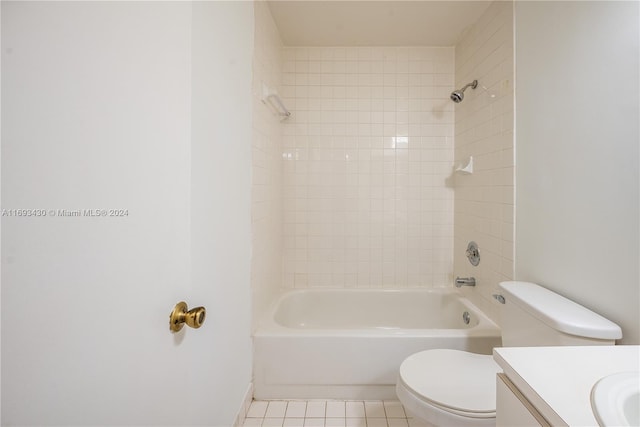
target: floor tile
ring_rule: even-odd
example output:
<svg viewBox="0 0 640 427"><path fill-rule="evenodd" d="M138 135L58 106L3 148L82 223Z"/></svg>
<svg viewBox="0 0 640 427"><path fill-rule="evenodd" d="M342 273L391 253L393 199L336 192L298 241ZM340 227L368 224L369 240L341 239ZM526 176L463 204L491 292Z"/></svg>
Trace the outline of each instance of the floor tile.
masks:
<svg viewBox="0 0 640 427"><path fill-rule="evenodd" d="M340 418L333 418L327 417L325 420L325 427L345 427L345 419L344 417Z"/></svg>
<svg viewBox="0 0 640 427"><path fill-rule="evenodd" d="M259 427L263 424L262 423L263 418L245 418L245 420L243 424L243 427Z"/></svg>
<svg viewBox="0 0 640 427"><path fill-rule="evenodd" d="M324 423L325 419L323 418L305 418L304 425L304 427L324 427Z"/></svg>
<svg viewBox="0 0 640 427"><path fill-rule="evenodd" d="M262 425L262 427L281 427L283 426L284 418L274 418L268 417L270 418L264 418Z"/></svg>
<svg viewBox="0 0 640 427"><path fill-rule="evenodd" d="M285 417L288 418L303 418L305 417L307 402L305 401L290 401L287 406Z"/></svg>
<svg viewBox="0 0 640 427"><path fill-rule="evenodd" d="M388 426L389 427L409 427L408 422L406 418L387 418Z"/></svg>
<svg viewBox="0 0 640 427"><path fill-rule="evenodd" d="M366 420L366 418L346 418L346 422L345 427L367 427Z"/></svg>
<svg viewBox="0 0 640 427"><path fill-rule="evenodd" d="M345 401L329 401L326 405L326 418L345 418Z"/></svg>
<svg viewBox="0 0 640 427"><path fill-rule="evenodd" d="M383 401L364 401L366 417L369 418L387 418L384 410Z"/></svg>
<svg viewBox="0 0 640 427"><path fill-rule="evenodd" d="M428 424L420 420L413 418L408 418L408 423L410 427L428 427Z"/></svg>
<svg viewBox="0 0 640 427"><path fill-rule="evenodd" d="M265 401L253 401L250 406L243 427L426 427L424 424L408 416L401 403L397 400L381 401L353 401L331 400L326 401L318 400L269 400Z"/></svg>
<svg viewBox="0 0 640 427"><path fill-rule="evenodd" d="M269 401L253 401L251 404L247 413L247 418L260 418L264 417L268 406Z"/></svg>
<svg viewBox="0 0 640 427"><path fill-rule="evenodd" d="M326 413L326 402L322 401L308 401L307 404L306 413L305 418L324 418Z"/></svg>
<svg viewBox="0 0 640 427"><path fill-rule="evenodd" d="M365 413L364 402L360 401L346 401L346 417L361 418L365 418Z"/></svg>
<svg viewBox="0 0 640 427"><path fill-rule="evenodd" d="M367 418L367 427L388 427L387 420L386 418Z"/></svg>
<svg viewBox="0 0 640 427"><path fill-rule="evenodd" d="M272 418L284 418L287 406L287 401L270 401L268 407L266 411L265 417Z"/></svg>
<svg viewBox="0 0 640 427"><path fill-rule="evenodd" d="M387 419L388 418L407 418L407 417L401 403L398 401L384 401L384 406Z"/></svg>

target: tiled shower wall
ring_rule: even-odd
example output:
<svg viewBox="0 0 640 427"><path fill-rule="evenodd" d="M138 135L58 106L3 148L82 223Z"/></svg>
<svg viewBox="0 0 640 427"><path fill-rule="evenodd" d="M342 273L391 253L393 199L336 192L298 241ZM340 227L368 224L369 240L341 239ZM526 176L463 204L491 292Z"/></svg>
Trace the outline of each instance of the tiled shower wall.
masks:
<svg viewBox="0 0 640 427"><path fill-rule="evenodd" d="M266 3L257 1L254 4L254 20L255 42L253 63L253 126L252 149L252 232L253 246L251 278L254 330L260 317L281 287L282 246L282 127L279 118L270 107L262 102L263 95L262 88L263 83L277 90L281 84L282 44L279 34Z"/></svg>
<svg viewBox="0 0 640 427"><path fill-rule="evenodd" d="M453 193L452 168L454 157L454 105L448 98L454 84L454 51L453 47L403 48L283 48L282 94L293 115L284 125L283 148L283 286L288 287L393 287L450 285L453 271Z"/></svg>
<svg viewBox="0 0 640 427"><path fill-rule="evenodd" d="M454 253L454 271L461 276L475 276L477 285L474 292L465 291L489 314L496 318L496 304L491 297L500 281L514 279L514 143L513 38L513 2L495 1L467 32L456 46L455 54L456 74L456 88L477 79L480 83L476 90L466 89L464 101L456 106L455 137L455 158L458 163L466 162L470 155L474 158L474 172L470 175L456 174L454 232L455 236ZM478 243L481 256L480 264L475 268L470 264L465 255L467 243L472 240Z"/></svg>

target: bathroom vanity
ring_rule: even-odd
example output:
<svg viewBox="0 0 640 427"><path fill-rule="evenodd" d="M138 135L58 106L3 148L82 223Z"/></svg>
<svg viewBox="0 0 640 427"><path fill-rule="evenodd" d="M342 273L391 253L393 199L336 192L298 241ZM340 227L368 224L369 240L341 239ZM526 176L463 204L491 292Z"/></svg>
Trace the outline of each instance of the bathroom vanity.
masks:
<svg viewBox="0 0 640 427"><path fill-rule="evenodd" d="M497 387L496 426L597 426L598 424L592 409L591 400L591 391L595 384L604 377L621 372L636 371L640 370L640 346L592 346L588 347L541 347L495 348L493 354L495 360L503 370L503 374L498 374Z"/></svg>

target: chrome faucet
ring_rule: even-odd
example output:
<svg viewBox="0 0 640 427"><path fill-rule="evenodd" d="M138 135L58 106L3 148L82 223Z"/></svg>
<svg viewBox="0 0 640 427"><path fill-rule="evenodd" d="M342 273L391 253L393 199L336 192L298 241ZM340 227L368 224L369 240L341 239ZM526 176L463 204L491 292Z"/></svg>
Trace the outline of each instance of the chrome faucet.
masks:
<svg viewBox="0 0 640 427"><path fill-rule="evenodd" d="M476 284L475 278L473 277L464 278L456 277L455 282L456 287L461 288L459 287L466 286L475 286Z"/></svg>

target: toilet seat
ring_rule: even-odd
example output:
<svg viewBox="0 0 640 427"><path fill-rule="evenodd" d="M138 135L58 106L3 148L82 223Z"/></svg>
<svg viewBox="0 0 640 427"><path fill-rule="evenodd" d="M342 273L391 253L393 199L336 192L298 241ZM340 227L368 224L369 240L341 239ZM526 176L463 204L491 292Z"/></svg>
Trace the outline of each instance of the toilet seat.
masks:
<svg viewBox="0 0 640 427"><path fill-rule="evenodd" d="M483 355L456 350L444 349L437 349L416 353L408 357L402 364L400 368L398 387L402 387L416 399L427 405L434 406L446 412L469 418L495 418L496 398L496 376L501 370L490 355Z"/></svg>

